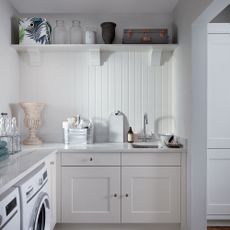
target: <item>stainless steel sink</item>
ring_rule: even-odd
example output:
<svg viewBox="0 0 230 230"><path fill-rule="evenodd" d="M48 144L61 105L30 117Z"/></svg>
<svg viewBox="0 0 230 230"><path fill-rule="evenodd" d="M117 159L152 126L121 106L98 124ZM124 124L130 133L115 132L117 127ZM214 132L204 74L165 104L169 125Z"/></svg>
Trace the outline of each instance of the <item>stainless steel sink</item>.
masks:
<svg viewBox="0 0 230 230"><path fill-rule="evenodd" d="M132 146L134 148L159 148L160 146L158 142L136 142L138 143L133 143Z"/></svg>

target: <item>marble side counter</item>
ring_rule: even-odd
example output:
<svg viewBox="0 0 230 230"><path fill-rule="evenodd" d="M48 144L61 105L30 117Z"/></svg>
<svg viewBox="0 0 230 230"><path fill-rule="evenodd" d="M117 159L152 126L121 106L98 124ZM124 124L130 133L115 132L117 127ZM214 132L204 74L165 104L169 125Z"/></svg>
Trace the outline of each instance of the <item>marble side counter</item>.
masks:
<svg viewBox="0 0 230 230"><path fill-rule="evenodd" d="M30 172L43 162L44 162L45 158L51 154L56 154L57 151L54 149L27 149L29 150L24 150L19 153L12 155L5 159L0 161L0 194L12 186Z"/></svg>
<svg viewBox="0 0 230 230"><path fill-rule="evenodd" d="M85 152L94 153L116 152L120 153L122 152L126 153L131 152L163 152L186 152L186 148L169 148L165 146L161 146L158 148L133 148L131 144L125 143L99 143L83 145L65 145L61 143L47 143L37 146L23 146L23 149L27 150L36 149L54 149L58 151L56 152L63 152L61 153L70 152L79 152L83 153Z"/></svg>

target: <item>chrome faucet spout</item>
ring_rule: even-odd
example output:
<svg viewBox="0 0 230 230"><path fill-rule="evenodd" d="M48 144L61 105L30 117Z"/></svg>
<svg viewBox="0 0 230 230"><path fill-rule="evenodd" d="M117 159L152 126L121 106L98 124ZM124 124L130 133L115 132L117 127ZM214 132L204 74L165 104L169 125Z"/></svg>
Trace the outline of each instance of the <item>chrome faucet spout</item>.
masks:
<svg viewBox="0 0 230 230"><path fill-rule="evenodd" d="M144 115L143 129L144 139L145 143L147 140L146 126L148 123L148 116L146 112Z"/></svg>

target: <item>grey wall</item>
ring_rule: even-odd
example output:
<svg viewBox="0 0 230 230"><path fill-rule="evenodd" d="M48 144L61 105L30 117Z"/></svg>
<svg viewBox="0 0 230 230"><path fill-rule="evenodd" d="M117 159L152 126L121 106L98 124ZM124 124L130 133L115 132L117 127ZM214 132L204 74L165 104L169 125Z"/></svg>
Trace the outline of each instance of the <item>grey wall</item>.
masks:
<svg viewBox="0 0 230 230"><path fill-rule="evenodd" d="M179 0L178 4L174 11L174 22L177 29L178 35L178 39L179 47L175 53L175 104L176 121L177 127L177 132L180 136L189 137L191 128L190 126L191 122L191 112L192 90L191 86L192 76L192 64L191 60L192 54L191 46L192 40L192 24L195 20L213 0L195 0L191 1L187 0Z"/></svg>
<svg viewBox="0 0 230 230"><path fill-rule="evenodd" d="M212 23L229 23L230 21L230 6L227 7L219 14L210 22Z"/></svg>
<svg viewBox="0 0 230 230"><path fill-rule="evenodd" d="M15 50L10 47L11 43L11 40L14 40L14 38L11 38L11 25L13 20L13 16L18 13L9 5L7 1L3 0L0 3L0 29L1 27L0 34L0 73L0 112L6 112L10 113L11 109L10 105L18 101L19 95L19 67L18 56Z"/></svg>
<svg viewBox="0 0 230 230"><path fill-rule="evenodd" d="M199 139L200 135L198 130L191 125L197 122L200 126L199 119L201 111L192 103L196 103L193 99L196 95L198 105L201 99L203 103L203 92L200 92L200 86L206 80L202 78L200 83L194 83L192 72L192 52L193 54L192 45L192 26L194 22L213 1L211 0L195 0L191 1L187 0L179 0L178 4L174 12L174 21L177 28L179 48L175 52L175 87L175 107L177 130L177 134L188 138L187 170L187 203L188 228L184 227L183 229L199 230L204 230L206 226L206 160L204 147L205 143L201 137L200 140L203 143L198 143L193 138L194 132ZM193 116L194 114L198 114L198 118ZM198 146L198 150L193 147ZM204 102L203 107L207 106ZM200 145L202 150L200 152Z"/></svg>

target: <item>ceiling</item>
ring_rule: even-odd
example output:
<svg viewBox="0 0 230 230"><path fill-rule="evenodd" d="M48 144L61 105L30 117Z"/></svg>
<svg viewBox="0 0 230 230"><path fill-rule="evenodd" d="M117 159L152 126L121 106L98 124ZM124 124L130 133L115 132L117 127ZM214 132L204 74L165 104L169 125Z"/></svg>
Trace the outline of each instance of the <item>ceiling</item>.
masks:
<svg viewBox="0 0 230 230"><path fill-rule="evenodd" d="M58 13L74 13L95 14L108 13L106 14L114 13L129 14L133 14L137 13L140 14L149 13L153 13L166 14L172 12L178 1L179 0L8 0L15 8L18 12L22 14L35 13L39 14Z"/></svg>

